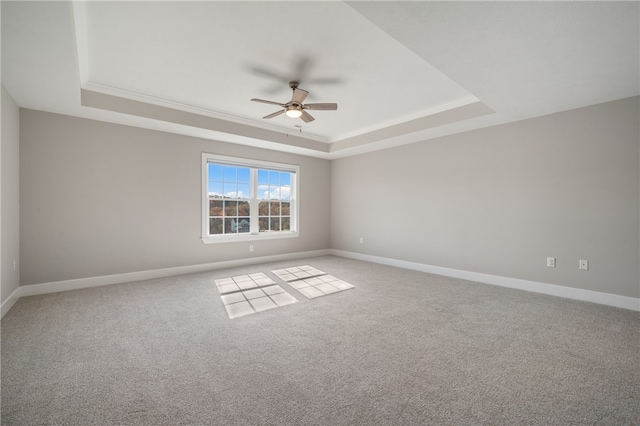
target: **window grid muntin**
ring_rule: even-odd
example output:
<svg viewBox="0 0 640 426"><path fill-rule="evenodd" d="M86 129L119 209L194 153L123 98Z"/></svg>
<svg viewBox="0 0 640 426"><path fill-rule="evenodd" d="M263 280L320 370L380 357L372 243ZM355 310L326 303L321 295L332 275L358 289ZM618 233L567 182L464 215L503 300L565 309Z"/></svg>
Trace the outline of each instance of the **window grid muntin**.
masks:
<svg viewBox="0 0 640 426"><path fill-rule="evenodd" d="M259 232L270 232L291 231L291 225L291 172L259 169L258 174L259 201L258 208L258 220ZM267 189L266 195L260 192L260 188ZM283 214L283 203L286 207L287 214Z"/></svg>
<svg viewBox="0 0 640 426"><path fill-rule="evenodd" d="M207 193L209 204L209 216L208 235L224 235L249 233L251 229L250 176L251 169L245 166L239 166L221 163L207 162ZM212 195L212 189L222 188L221 193ZM243 196L245 192L248 196Z"/></svg>
<svg viewBox="0 0 640 426"><path fill-rule="evenodd" d="M250 211L250 233L235 233L209 234L210 226L209 220L211 216L206 213L207 222L203 222L203 242L231 241L231 239L219 239L223 237L230 237L235 238L241 235L257 237L259 235L269 235L277 237L298 236L297 199L297 182L299 174L299 167L290 165L265 162L257 160L246 160L230 157L226 157L203 153L203 164L205 168L203 178L207 186L207 197L208 199L209 171L209 165L227 166L239 168L248 168L250 172L250 195L249 199ZM277 201L281 210L279 215L269 215L269 232L260 231L258 213L258 171L267 172L270 177L269 184L274 184L269 186L269 198L265 201L273 202ZM244 191L237 191L235 200L244 200ZM283 204L289 208L288 215L285 209L283 214ZM236 176L240 184L246 180ZM286 188L286 194L283 194L283 188ZM228 225L225 231L230 231ZM278 196L281 200L275 200Z"/></svg>

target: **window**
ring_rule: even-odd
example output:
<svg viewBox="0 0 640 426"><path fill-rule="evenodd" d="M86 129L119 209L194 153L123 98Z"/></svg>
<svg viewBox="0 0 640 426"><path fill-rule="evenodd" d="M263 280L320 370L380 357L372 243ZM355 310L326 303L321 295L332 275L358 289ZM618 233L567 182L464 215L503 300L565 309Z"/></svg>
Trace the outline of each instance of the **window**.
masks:
<svg viewBox="0 0 640 426"><path fill-rule="evenodd" d="M297 194L299 170L298 166L221 156L204 153L203 157L203 242L209 243L276 238L296 237L298 233L297 206Z"/></svg>

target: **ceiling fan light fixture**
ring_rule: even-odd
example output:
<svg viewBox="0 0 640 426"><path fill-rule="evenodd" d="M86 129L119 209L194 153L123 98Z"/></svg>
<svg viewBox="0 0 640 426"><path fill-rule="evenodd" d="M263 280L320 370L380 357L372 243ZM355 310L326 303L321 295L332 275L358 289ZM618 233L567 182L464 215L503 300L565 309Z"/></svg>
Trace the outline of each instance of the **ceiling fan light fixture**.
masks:
<svg viewBox="0 0 640 426"><path fill-rule="evenodd" d="M337 103L315 103L305 104L303 103L309 93L309 92L298 88L298 82L290 82L289 86L292 88L293 92L291 100L287 103L281 103L273 101L255 98L250 101L276 105L282 108L275 112L263 117L263 119L271 119L285 113L287 117L294 118L301 118L306 124L316 119L306 111L307 109L314 110L337 110Z"/></svg>
<svg viewBox="0 0 640 426"><path fill-rule="evenodd" d="M286 115L291 118L298 118L302 115L302 111L294 106L290 106L289 108L288 106L285 112Z"/></svg>

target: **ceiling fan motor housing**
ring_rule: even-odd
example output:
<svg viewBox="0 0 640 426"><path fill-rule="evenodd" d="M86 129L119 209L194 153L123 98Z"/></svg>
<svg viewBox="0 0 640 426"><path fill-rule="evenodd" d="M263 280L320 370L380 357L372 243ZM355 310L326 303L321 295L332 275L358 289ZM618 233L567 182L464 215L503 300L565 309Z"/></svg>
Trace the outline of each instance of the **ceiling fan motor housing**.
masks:
<svg viewBox="0 0 640 426"><path fill-rule="evenodd" d="M301 116L302 114L302 109L299 104L292 104L294 105L290 105L285 108L285 112L287 116L293 118L297 118Z"/></svg>
<svg viewBox="0 0 640 426"><path fill-rule="evenodd" d="M277 105L283 108L281 110L263 117L265 119L271 119L284 113L287 116L291 118L300 118L307 123L315 120L305 109L318 110L337 110L337 104L333 103L317 103L305 104L303 103L309 93L306 91L298 88L299 82L291 81L289 85L293 92L291 100L285 104L273 101L254 98L251 99L251 101Z"/></svg>

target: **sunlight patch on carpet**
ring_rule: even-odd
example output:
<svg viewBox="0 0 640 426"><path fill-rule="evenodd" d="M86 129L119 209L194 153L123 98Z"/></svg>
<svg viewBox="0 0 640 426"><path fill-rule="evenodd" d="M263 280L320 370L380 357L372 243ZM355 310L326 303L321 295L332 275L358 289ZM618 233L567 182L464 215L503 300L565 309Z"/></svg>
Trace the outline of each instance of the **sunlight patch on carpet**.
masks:
<svg viewBox="0 0 640 426"><path fill-rule="evenodd" d="M245 275L215 280L218 289L221 294L231 293L234 292L276 284L273 280L263 273L257 273L253 274Z"/></svg>
<svg viewBox="0 0 640 426"><path fill-rule="evenodd" d="M292 304L299 302L296 298L288 293L278 285L272 285L270 286L250 289L221 295L221 298L230 319L236 318Z"/></svg>
<svg viewBox="0 0 640 426"><path fill-rule="evenodd" d="M281 279L287 282L323 275L326 273L306 264L301 266L293 267L289 268L276 270L272 272Z"/></svg>
<svg viewBox="0 0 640 426"><path fill-rule="evenodd" d="M232 319L300 302L294 296L290 294L272 279L264 273L256 273L214 280L229 318ZM315 298L355 288L355 286L336 277L330 275L309 265L303 265L271 271L274 274L309 299Z"/></svg>
<svg viewBox="0 0 640 426"><path fill-rule="evenodd" d="M321 276L312 278L304 279L288 283L305 296L310 299L350 289L355 288L353 285L330 275Z"/></svg>
<svg viewBox="0 0 640 426"><path fill-rule="evenodd" d="M351 284L346 282L308 265L301 266L271 271L277 276L285 281L290 285L309 299L315 298L349 289L356 288Z"/></svg>

